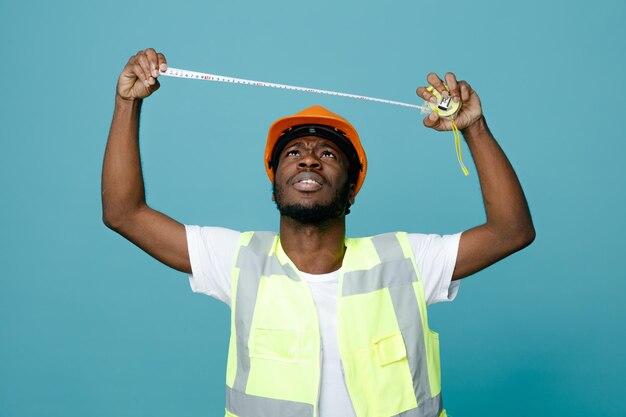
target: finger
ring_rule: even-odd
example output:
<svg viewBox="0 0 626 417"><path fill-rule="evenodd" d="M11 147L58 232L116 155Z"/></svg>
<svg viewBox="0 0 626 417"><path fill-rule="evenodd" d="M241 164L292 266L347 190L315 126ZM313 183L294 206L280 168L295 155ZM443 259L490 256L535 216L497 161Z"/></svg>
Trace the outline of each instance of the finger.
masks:
<svg viewBox="0 0 626 417"><path fill-rule="evenodd" d="M467 82L463 81L460 81L460 86L461 100L464 101L469 101L472 90L470 86Z"/></svg>
<svg viewBox="0 0 626 417"><path fill-rule="evenodd" d="M141 66L138 55L133 55L129 60L127 67L132 73L135 77L139 79L144 85L144 86L148 86L147 79L148 81L148 77L144 70Z"/></svg>
<svg viewBox="0 0 626 417"><path fill-rule="evenodd" d="M426 87L418 87L417 92L416 90L417 95L425 100L430 102L434 104L437 104L437 98L432 94L428 91Z"/></svg>
<svg viewBox="0 0 626 417"><path fill-rule="evenodd" d="M143 73L143 77L141 77L146 79L150 77L149 64L148 66L147 59L144 52L140 51L135 57L135 65L136 65L140 68Z"/></svg>
<svg viewBox="0 0 626 417"><path fill-rule="evenodd" d="M158 61L158 57L156 51L152 48L148 48L145 50L145 54L148 60L149 67L151 76L156 79L158 75L157 67Z"/></svg>
<svg viewBox="0 0 626 417"><path fill-rule="evenodd" d="M148 87L147 88L150 93L151 94L160 88L160 84L158 80L155 80L155 83L152 85L151 85Z"/></svg>
<svg viewBox="0 0 626 417"><path fill-rule="evenodd" d="M431 114L423 119L423 124L427 127L431 128L435 128L439 123L439 118L437 113L436 112L432 112Z"/></svg>
<svg viewBox="0 0 626 417"><path fill-rule="evenodd" d="M155 79L152 76L149 62L147 57L145 53L137 56L137 60L138 64L141 68L144 74L144 85L148 86L154 84Z"/></svg>
<svg viewBox="0 0 626 417"><path fill-rule="evenodd" d="M458 86L457 80L455 74L451 72L448 72L445 76L446 83L449 90L449 92L455 102L459 102L460 96L460 92Z"/></svg>
<svg viewBox="0 0 626 417"><path fill-rule="evenodd" d="M432 72L427 75L427 80L444 98L448 96L448 93L443 83L443 81L434 73Z"/></svg>
<svg viewBox="0 0 626 417"><path fill-rule="evenodd" d="M164 55L165 54L159 53L157 54L158 58L158 67L160 71L165 72L167 69L167 61Z"/></svg>

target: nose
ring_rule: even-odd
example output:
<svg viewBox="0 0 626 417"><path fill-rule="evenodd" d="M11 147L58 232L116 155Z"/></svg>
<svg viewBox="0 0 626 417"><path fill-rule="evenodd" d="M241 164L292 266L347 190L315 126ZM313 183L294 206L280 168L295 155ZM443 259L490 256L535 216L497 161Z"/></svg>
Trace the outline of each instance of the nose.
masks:
<svg viewBox="0 0 626 417"><path fill-rule="evenodd" d="M298 163L298 167L304 169L317 169L321 167L321 164L319 160L313 152L307 152L303 156Z"/></svg>

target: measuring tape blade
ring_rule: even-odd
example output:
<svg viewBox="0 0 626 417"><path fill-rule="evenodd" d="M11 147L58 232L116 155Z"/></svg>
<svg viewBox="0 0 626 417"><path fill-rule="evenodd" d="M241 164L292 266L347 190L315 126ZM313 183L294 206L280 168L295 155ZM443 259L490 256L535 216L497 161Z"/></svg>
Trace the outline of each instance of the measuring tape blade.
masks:
<svg viewBox="0 0 626 417"><path fill-rule="evenodd" d="M227 83L240 84L252 86L264 87L304 92L350 98L412 108L419 109L422 114L431 113L430 107L426 104L422 106L413 104L384 99L333 91L281 84L259 81L237 78L213 74L204 73L174 68L169 68L164 72L160 72L161 75L173 77L184 78Z"/></svg>

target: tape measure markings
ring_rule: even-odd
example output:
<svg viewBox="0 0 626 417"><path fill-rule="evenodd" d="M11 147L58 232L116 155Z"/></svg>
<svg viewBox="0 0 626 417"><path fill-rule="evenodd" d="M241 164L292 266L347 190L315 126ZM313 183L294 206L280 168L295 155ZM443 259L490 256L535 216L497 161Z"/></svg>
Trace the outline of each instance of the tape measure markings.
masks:
<svg viewBox="0 0 626 417"><path fill-rule="evenodd" d="M430 107L425 104L421 106L413 104L390 100L340 92L297 86L258 81L231 77L213 74L204 73L174 68L169 68L164 72L160 72L161 75L182 78L188 78L202 80L255 86L281 89L327 95L357 99L411 108L419 109L422 114L427 114L431 112Z"/></svg>

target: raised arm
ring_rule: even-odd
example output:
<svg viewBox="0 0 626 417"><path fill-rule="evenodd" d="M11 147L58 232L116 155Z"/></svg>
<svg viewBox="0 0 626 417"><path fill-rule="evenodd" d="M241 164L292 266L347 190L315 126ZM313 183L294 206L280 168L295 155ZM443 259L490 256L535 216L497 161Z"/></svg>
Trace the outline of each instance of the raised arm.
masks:
<svg viewBox="0 0 626 417"><path fill-rule="evenodd" d="M462 106L454 120L461 131L470 149L478 172L486 214L486 222L462 233L460 241L456 264L452 279L461 279L485 268L532 243L535 237L535 231L529 209L521 186L513 168L508 159L489 130L483 114L479 97L466 81L457 81L454 74L448 73L445 78L449 93L440 78L436 74L430 73L426 80L444 96L450 95L456 101L461 100ZM424 119L424 125L439 131L453 130L450 121L438 117L435 112ZM432 94L424 87L418 87L417 94L426 100L432 100Z"/></svg>
<svg viewBox="0 0 626 417"><path fill-rule="evenodd" d="M131 57L119 77L115 101L115 108L105 153L103 165L101 190L102 196L103 220L105 225L123 236L149 254L170 267L187 273L191 271L184 226L171 218L151 208L146 205L139 149L138 136L140 112L143 100L159 88L158 69L165 70L167 66L166 57L150 48Z"/></svg>

